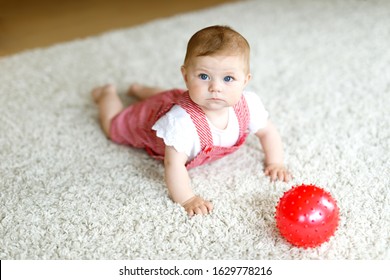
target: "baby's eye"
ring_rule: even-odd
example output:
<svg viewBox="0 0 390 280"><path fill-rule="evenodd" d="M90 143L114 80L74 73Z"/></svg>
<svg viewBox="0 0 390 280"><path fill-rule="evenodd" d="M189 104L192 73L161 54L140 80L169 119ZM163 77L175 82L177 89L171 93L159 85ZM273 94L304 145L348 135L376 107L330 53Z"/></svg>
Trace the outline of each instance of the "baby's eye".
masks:
<svg viewBox="0 0 390 280"><path fill-rule="evenodd" d="M203 74L199 74L199 78L203 80L209 80L209 76L207 74L201 73Z"/></svg>
<svg viewBox="0 0 390 280"><path fill-rule="evenodd" d="M224 79L225 82L230 82L234 80L235 79L231 76L228 76L224 77Z"/></svg>

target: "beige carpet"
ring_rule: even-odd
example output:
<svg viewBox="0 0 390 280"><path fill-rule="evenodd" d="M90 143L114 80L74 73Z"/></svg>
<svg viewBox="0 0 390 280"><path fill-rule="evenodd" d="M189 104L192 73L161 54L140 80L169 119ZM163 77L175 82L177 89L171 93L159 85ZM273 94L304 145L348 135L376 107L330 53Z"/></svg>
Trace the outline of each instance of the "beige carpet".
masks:
<svg viewBox="0 0 390 280"><path fill-rule="evenodd" d="M0 60L0 259L390 259L390 97L390 31L390 2L385 0L361 1L245 1L157 21L130 29L119 30L99 36L23 53ZM246 36L252 47L252 80L248 88L259 95L279 129L285 146L286 160L296 179L290 183L270 183L262 172L263 153L252 135L243 148L236 153L217 162L191 171L195 191L214 202L215 210L210 216L189 219L183 209L169 199L164 185L162 164L148 157L145 152L113 144L104 138L97 120L97 111L88 93L92 87L108 82L116 83L127 103L124 92L129 84L136 81L164 87L183 87L180 70L187 41L196 30L212 24L228 24ZM299 183L313 183L328 190L337 201L340 209L340 225L334 237L318 248L305 250L290 245L279 234L274 221L275 205L284 192Z"/></svg>

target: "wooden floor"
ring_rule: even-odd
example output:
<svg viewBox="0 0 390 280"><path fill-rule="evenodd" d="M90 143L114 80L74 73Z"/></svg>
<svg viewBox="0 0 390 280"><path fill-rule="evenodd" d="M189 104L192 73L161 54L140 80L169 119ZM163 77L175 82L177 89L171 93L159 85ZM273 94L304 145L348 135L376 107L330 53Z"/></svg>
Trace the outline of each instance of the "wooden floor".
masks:
<svg viewBox="0 0 390 280"><path fill-rule="evenodd" d="M186 12L202 9L229 2L233 2L237 0L66 0L62 1L46 0L0 0L0 56L7 56L25 50L38 47L45 47L53 44L93 35L114 29L134 26L152 20Z"/></svg>

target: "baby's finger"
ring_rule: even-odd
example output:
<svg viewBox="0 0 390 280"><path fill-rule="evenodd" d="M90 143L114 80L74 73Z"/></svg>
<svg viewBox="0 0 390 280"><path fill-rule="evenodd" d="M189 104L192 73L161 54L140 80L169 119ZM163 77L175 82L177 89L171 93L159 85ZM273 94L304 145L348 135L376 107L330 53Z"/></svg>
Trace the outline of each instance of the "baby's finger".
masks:
<svg viewBox="0 0 390 280"><path fill-rule="evenodd" d="M202 208L201 207L203 206L198 206L200 207L196 207L194 210L195 214L198 215L203 215L204 214Z"/></svg>
<svg viewBox="0 0 390 280"><path fill-rule="evenodd" d="M283 181L288 182L292 179L292 174L291 176L290 172L286 171L285 178L286 179Z"/></svg>
<svg viewBox="0 0 390 280"><path fill-rule="evenodd" d="M190 217L194 216L195 214L195 212L191 209L186 209L187 213L189 216Z"/></svg>
<svg viewBox="0 0 390 280"><path fill-rule="evenodd" d="M209 214L213 209L213 204L211 202L207 201L205 201L205 205L208 211Z"/></svg>
<svg viewBox="0 0 390 280"><path fill-rule="evenodd" d="M285 181L286 175L286 174L285 170L279 170L277 175L279 180L281 181Z"/></svg>
<svg viewBox="0 0 390 280"><path fill-rule="evenodd" d="M205 204L201 206L202 214L206 215L209 214L209 210L207 206Z"/></svg>
<svg viewBox="0 0 390 280"><path fill-rule="evenodd" d="M271 181L276 181L277 179L277 170L271 170L270 173L270 175L269 175L271 179Z"/></svg>

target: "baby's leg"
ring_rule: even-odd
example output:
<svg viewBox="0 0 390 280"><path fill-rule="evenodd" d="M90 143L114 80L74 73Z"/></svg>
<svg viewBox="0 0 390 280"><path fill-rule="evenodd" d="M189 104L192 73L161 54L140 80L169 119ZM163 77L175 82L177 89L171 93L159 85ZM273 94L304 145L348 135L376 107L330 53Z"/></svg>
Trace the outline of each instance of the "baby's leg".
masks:
<svg viewBox="0 0 390 280"><path fill-rule="evenodd" d="M104 132L109 139L110 137L109 133L110 129L111 120L119 113L123 110L123 105L117 93L115 86L109 84L107 85L95 88L92 92L92 96L95 102L98 106L99 112L100 122Z"/></svg>
<svg viewBox="0 0 390 280"><path fill-rule="evenodd" d="M164 91L164 89L156 87L151 87L145 86L137 83L133 83L129 88L128 93L129 96L134 96L142 100L146 99L155 95L163 91Z"/></svg>

